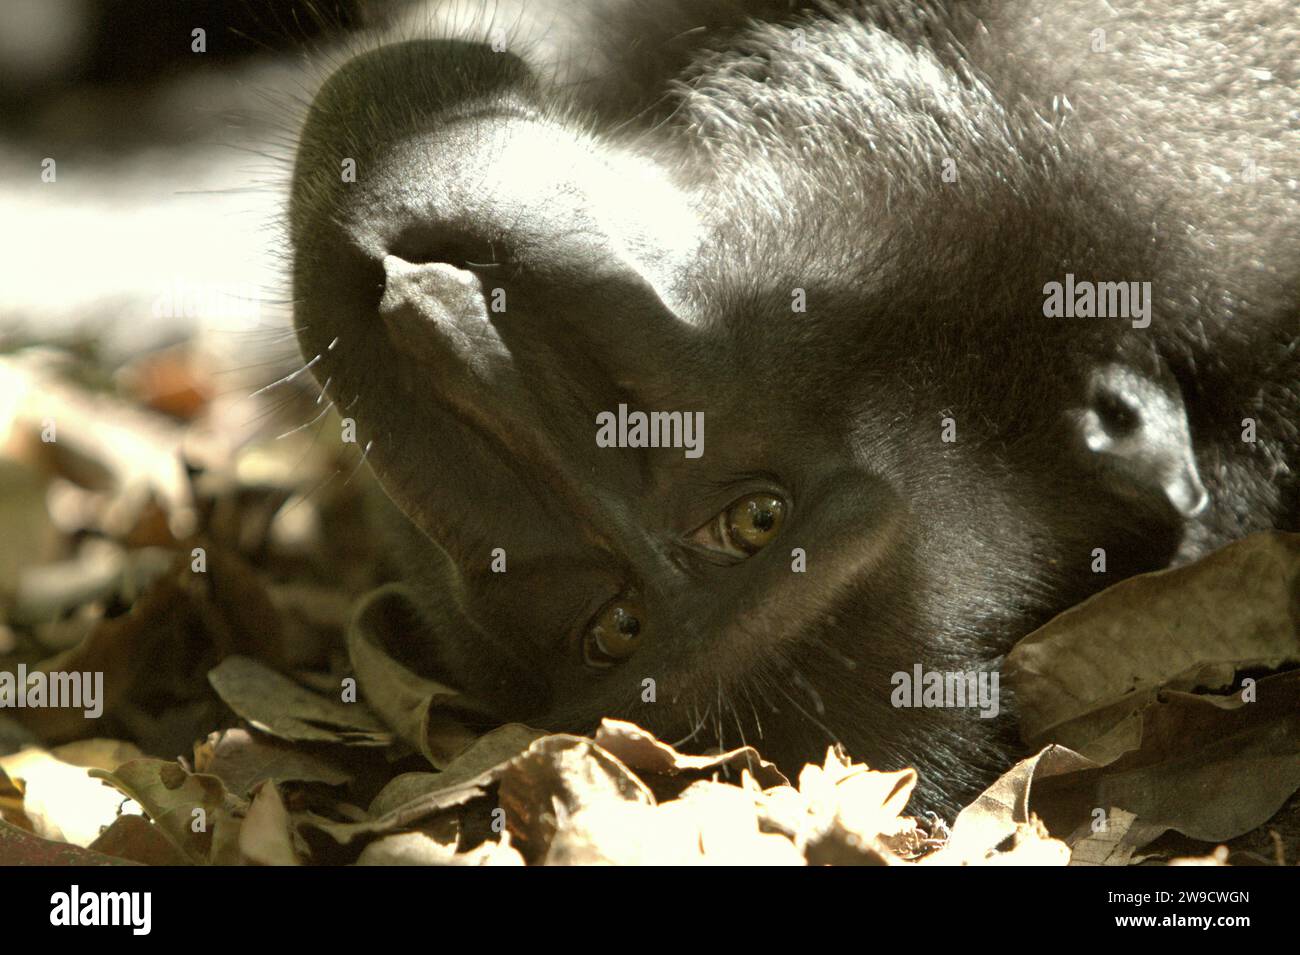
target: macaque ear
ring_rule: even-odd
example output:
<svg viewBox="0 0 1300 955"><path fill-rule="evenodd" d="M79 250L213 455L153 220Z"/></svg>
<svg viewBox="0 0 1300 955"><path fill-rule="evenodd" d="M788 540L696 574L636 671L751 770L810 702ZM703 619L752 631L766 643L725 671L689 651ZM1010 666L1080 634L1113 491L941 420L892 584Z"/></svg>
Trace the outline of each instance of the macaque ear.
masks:
<svg viewBox="0 0 1300 955"><path fill-rule="evenodd" d="M1192 447L1185 407L1175 381L1160 382L1123 364L1109 364L1092 372L1086 405L1071 414L1083 451L1093 467L1099 468L1108 484L1121 495L1137 498L1157 496L1184 517L1193 517L1205 509L1210 498L1199 476Z"/></svg>

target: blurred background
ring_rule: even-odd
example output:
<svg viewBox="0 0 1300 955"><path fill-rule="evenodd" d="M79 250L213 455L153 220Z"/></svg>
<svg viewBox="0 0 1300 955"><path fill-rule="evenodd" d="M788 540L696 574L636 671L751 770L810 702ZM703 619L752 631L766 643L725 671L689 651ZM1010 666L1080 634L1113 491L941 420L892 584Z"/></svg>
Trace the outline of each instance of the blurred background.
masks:
<svg viewBox="0 0 1300 955"><path fill-rule="evenodd" d="M292 333L280 219L299 117L337 49L394 7L374 0L0 0L0 669L78 647L135 606L139 596L185 561L196 536L228 567L258 566L267 581L240 584L227 606L248 606L258 592L316 607L335 606L330 632L337 631L350 598L373 583L368 570L339 570L368 562L354 530L334 532L334 514L352 514L357 452L320 436L332 424L300 359ZM212 631L190 618L207 614L210 594L186 611L158 611L159 625L182 636L163 641L181 674L202 673ZM146 736L175 722L178 740L211 721L201 713L176 718L178 676L160 677L161 694ZM0 752L13 743L14 720L0 718ZM268 627L237 628L266 638Z"/></svg>
<svg viewBox="0 0 1300 955"><path fill-rule="evenodd" d="M277 237L280 196L289 168L296 118L316 74L307 57L377 16L389 4L342 0L6 0L0 4L0 279L0 349L8 351L28 342L93 344L109 363L199 332L225 350L267 328L285 328L284 290Z"/></svg>

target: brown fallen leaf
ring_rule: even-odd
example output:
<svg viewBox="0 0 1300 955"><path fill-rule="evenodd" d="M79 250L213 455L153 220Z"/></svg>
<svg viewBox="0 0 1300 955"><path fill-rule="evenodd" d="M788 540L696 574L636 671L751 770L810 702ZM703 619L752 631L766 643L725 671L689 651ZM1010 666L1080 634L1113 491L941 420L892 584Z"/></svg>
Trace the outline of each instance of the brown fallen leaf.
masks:
<svg viewBox="0 0 1300 955"><path fill-rule="evenodd" d="M753 797L738 787L702 779L690 785L677 799L658 804L612 799L589 799L557 816L557 828L540 863L549 865L803 865L803 856L785 836L763 831Z"/></svg>
<svg viewBox="0 0 1300 955"><path fill-rule="evenodd" d="M427 828L432 818L486 795L490 786L498 781L514 760L536 740L544 736L543 732L518 724L508 724L492 731L472 743L440 773L404 773L392 779L371 802L367 818L349 822L328 819L312 814L304 814L298 819L305 828L325 833L341 845L418 826Z"/></svg>
<svg viewBox="0 0 1300 955"><path fill-rule="evenodd" d="M323 755L238 728L211 733L206 740L194 746L194 772L216 776L223 781L228 791L241 796L248 796L256 786L263 781L320 783L335 786L344 785L351 781L352 774Z"/></svg>
<svg viewBox="0 0 1300 955"><path fill-rule="evenodd" d="M368 595L358 607L348 631L348 650L357 679L371 706L398 735L417 750L436 768L445 768L456 755L472 743L478 735L466 724L489 725L497 722L485 707L453 688L410 671L386 646L385 640L407 637L420 626L404 587L391 584Z"/></svg>
<svg viewBox="0 0 1300 955"><path fill-rule="evenodd" d="M300 864L294 841L294 828L278 789L273 781L267 780L260 785L244 817L238 836L238 843L241 856L249 864L273 866L295 866Z"/></svg>
<svg viewBox="0 0 1300 955"><path fill-rule="evenodd" d="M1144 826L1175 830L1200 841L1215 842L1233 838L1264 824L1300 786L1300 670L1260 679L1253 689L1253 702L1247 702L1240 693L1226 696L1164 691L1142 713L1141 746L1103 767L1084 767L1072 775L1046 780L1037 788L1035 806L1055 832L1074 832L1096 808L1118 807L1135 814Z"/></svg>
<svg viewBox="0 0 1300 955"><path fill-rule="evenodd" d="M889 773L870 770L867 766L853 763L841 746L829 748L822 766L808 764L801 770L798 782L799 795L807 809L803 826L795 835L795 845L801 849L811 864L893 864L898 861L891 846L909 844L916 831L915 821L901 816L917 783L917 773L910 769Z"/></svg>
<svg viewBox="0 0 1300 955"><path fill-rule="evenodd" d="M1116 807L1105 809L1098 807L1094 812L1094 818L1064 840L1071 849L1070 866L1126 866L1133 862L1136 851L1156 839L1165 831L1162 827L1140 823L1134 814Z"/></svg>
<svg viewBox="0 0 1300 955"><path fill-rule="evenodd" d="M1018 643L1008 655L1001 671L1016 695L1023 737L1034 747L1053 740L1089 754L1088 744L1114 729L1166 687L1189 690L1201 685L1213 689L1231 681L1234 671L1277 668L1285 663L1300 663L1300 534L1260 533L1227 546L1193 564L1124 580L1060 615ZM1116 756L1113 738L1103 755Z"/></svg>
<svg viewBox="0 0 1300 955"><path fill-rule="evenodd" d="M1052 745L1019 762L958 815L947 843L937 852L921 860L923 864L952 865L971 865L986 864L1013 842L1023 826L1031 825L1035 815L1030 806L1035 788L1048 779L1092 767L1093 762L1062 746ZM1060 864L1068 860L1068 852Z"/></svg>
<svg viewBox="0 0 1300 955"><path fill-rule="evenodd" d="M203 864L215 859L220 843L214 834L220 820L243 814L248 806L245 802L227 793L220 780L212 776L188 773L179 763L152 759L137 759L123 764L114 772L92 769L89 774L105 781L137 802L162 833L194 864Z"/></svg>
<svg viewBox="0 0 1300 955"><path fill-rule="evenodd" d="M508 833L503 833L500 842L487 841L465 852L457 852L454 841L447 843L423 831L416 831L385 836L367 845L355 864L365 866L523 866L525 860L511 845Z"/></svg>
<svg viewBox="0 0 1300 955"><path fill-rule="evenodd" d="M93 851L119 859L147 865L187 865L191 862L157 827L141 815L121 815L88 847Z"/></svg>
<svg viewBox="0 0 1300 955"><path fill-rule="evenodd" d="M650 733L632 723L608 718L602 720L594 736L595 743L639 773L672 776L684 773L710 773L725 767L745 767L762 786L788 785L788 781L775 765L763 759L753 747L743 747L720 754L698 756L679 753L672 747L658 740Z"/></svg>
<svg viewBox="0 0 1300 955"><path fill-rule="evenodd" d="M1051 837L1040 819L1035 816L1027 823L1019 823L1005 844L996 852L986 857L984 864L994 866L1064 866L1068 864L1071 853L1065 843Z"/></svg>
<svg viewBox="0 0 1300 955"><path fill-rule="evenodd" d="M539 739L511 762L501 777L498 792L499 805L504 811L506 824L516 845L528 861L541 861L547 857L553 838L574 816L598 807L615 807L629 802L653 807L655 800L649 789L627 766L585 737L557 734Z"/></svg>
<svg viewBox="0 0 1300 955"><path fill-rule="evenodd" d="M220 697L233 711L257 730L290 742L315 742L368 747L390 746L394 740L392 734L363 703L351 703L314 693L252 659L237 655L226 658L208 673L209 681Z"/></svg>
<svg viewBox="0 0 1300 955"><path fill-rule="evenodd" d="M443 771L435 773L406 773L391 780L372 802L368 810L375 818L404 807L413 808L423 801L436 802L439 793L463 789L468 786L483 788L496 782L505 771L510 762L526 750L536 740L545 736L544 732L519 724L505 724L477 739L446 766Z"/></svg>
<svg viewBox="0 0 1300 955"><path fill-rule="evenodd" d="M116 858L83 848L42 838L10 824L0 820L0 866L108 866L137 864L125 859Z"/></svg>
<svg viewBox="0 0 1300 955"><path fill-rule="evenodd" d="M480 798L486 794L486 788L471 782L443 788L436 788L409 799L397 806L371 818L363 818L348 822L323 817L313 812L298 813L296 821L300 828L325 834L341 847L357 841L364 842L377 835L384 835L424 825L429 818Z"/></svg>

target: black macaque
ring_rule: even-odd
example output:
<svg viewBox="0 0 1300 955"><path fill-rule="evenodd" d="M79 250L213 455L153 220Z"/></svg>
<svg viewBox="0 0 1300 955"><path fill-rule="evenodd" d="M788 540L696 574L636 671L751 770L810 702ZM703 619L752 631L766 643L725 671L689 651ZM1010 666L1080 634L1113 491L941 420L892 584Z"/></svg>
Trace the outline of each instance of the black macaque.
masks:
<svg viewBox="0 0 1300 955"><path fill-rule="evenodd" d="M1300 9L1290 0L1243 2L740 3L488 3L480 18L433 5L428 39L407 27L343 61L319 90L300 134L290 208L296 329L305 355L384 490L424 620L429 666L510 718L553 729L587 730L602 716L624 717L693 748L750 743L788 768L821 758L833 740L876 768L919 767L922 805L952 813L1017 755L1012 699L990 707L898 707L896 673L994 671L1012 643L1056 613L1123 577L1181 562L1254 530L1297 527L1300 397Z"/></svg>

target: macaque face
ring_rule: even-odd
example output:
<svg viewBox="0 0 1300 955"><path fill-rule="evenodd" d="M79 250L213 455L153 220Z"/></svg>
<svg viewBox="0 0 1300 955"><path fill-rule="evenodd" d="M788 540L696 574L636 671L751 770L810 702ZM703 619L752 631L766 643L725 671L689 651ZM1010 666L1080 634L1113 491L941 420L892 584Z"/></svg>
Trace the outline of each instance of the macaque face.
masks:
<svg viewBox="0 0 1300 955"><path fill-rule="evenodd" d="M1118 573L1159 567L1177 544L1181 514L1200 497L1177 388L1125 357L1099 333L1024 320L1042 309L1042 287L1097 230L1114 236L1126 223L1068 221L1072 208L1041 182L1053 169L990 170L986 187L944 195L895 165L916 146L914 129L880 129L874 156L835 141L754 143L752 130L725 147L707 147L708 114L641 138L600 129L563 107L516 57L472 43L429 41L386 46L345 63L317 96L301 137L291 207L297 332L305 355L386 494L441 673L508 717L558 729L586 729L603 715L623 717L701 746L749 743L787 765L820 758L835 739L875 766L934 765L940 802L979 784L1009 745L1005 720L892 706L893 675L915 667L990 670L1015 637L1104 583L1085 572L1094 547L1107 547ZM931 73L890 69L881 97L922 102Z"/></svg>

